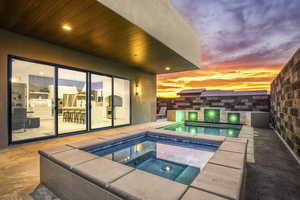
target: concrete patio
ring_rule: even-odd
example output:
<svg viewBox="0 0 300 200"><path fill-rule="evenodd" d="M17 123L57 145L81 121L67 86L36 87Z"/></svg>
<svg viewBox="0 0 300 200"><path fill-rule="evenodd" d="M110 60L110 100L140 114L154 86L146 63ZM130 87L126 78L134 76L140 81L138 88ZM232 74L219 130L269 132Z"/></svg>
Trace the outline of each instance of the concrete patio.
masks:
<svg viewBox="0 0 300 200"><path fill-rule="evenodd" d="M269 129L254 129L255 133L253 144L254 162L248 160L247 172L246 195L246 199L253 200L298 200L300 197L300 167L299 165L273 130Z"/></svg>
<svg viewBox="0 0 300 200"><path fill-rule="evenodd" d="M248 155L254 154L248 158L246 192L246 199L252 200L265 199L287 199L294 200L299 199L300 193L299 189L300 187L300 167L274 132L270 129L255 129L255 134L253 138L247 138L253 141L253 148L248 148ZM38 150L59 146L63 144L76 142L82 140L98 138L99 136L108 137L125 132L159 127L167 124L171 122L154 122L107 130L99 131L88 134L76 135L68 137L63 137L49 140L10 147L0 151L0 175L1 179L0 186L0 199L31 199L30 195L39 183L39 159Z"/></svg>

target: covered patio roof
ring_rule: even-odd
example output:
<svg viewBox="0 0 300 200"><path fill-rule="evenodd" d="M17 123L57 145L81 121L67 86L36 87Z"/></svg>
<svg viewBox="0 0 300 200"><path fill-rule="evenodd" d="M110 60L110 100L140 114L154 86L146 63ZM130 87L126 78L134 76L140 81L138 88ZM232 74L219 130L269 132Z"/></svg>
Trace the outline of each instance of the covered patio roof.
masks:
<svg viewBox="0 0 300 200"><path fill-rule="evenodd" d="M198 40L191 28L181 17L175 10L168 1L142 1L147 3L147 12L141 8L141 4L131 0L116 1L76 0L61 0L57 1L49 0L3 0L0 6L0 27L4 29L66 47L109 59L156 74L171 72L175 72L195 69L200 63L200 49ZM73 30L65 31L62 27L67 24ZM171 70L166 70L167 66Z"/></svg>

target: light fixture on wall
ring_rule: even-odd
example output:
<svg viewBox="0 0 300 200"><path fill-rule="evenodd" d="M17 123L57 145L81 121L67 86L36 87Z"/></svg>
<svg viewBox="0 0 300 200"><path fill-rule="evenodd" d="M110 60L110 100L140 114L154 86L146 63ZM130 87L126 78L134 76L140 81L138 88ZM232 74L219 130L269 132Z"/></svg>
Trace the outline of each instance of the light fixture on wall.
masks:
<svg viewBox="0 0 300 200"><path fill-rule="evenodd" d="M140 94L140 88L138 82L136 82L135 88L135 92L136 96L139 96Z"/></svg>
<svg viewBox="0 0 300 200"><path fill-rule="evenodd" d="M72 29L73 28L69 25L67 24L63 24L65 25L62 25L62 29L66 31L71 31Z"/></svg>
<svg viewBox="0 0 300 200"><path fill-rule="evenodd" d="M167 71L170 71L172 69L169 67L165 67L166 72Z"/></svg>

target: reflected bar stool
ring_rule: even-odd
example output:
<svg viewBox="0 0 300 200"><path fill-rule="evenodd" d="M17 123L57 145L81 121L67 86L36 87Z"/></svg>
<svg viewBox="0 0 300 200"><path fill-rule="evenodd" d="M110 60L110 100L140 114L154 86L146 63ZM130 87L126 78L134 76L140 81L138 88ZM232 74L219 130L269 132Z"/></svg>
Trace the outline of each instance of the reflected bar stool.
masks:
<svg viewBox="0 0 300 200"><path fill-rule="evenodd" d="M68 111L63 111L63 121L68 121L69 113Z"/></svg>
<svg viewBox="0 0 300 200"><path fill-rule="evenodd" d="M68 118L69 120L67 121L72 122L74 121L74 119L75 111L73 110L69 112L69 116Z"/></svg>
<svg viewBox="0 0 300 200"><path fill-rule="evenodd" d="M84 124L85 122L85 114L87 113L83 112L80 112L80 123Z"/></svg>
<svg viewBox="0 0 300 200"><path fill-rule="evenodd" d="M74 111L74 121L72 122L79 123L80 123L81 112L79 111Z"/></svg>

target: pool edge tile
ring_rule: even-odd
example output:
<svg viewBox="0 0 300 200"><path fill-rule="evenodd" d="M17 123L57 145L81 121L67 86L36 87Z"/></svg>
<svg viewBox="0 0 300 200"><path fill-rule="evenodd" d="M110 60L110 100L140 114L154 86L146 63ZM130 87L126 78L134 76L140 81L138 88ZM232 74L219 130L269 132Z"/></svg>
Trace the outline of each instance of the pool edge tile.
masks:
<svg viewBox="0 0 300 200"><path fill-rule="evenodd" d="M101 157L98 157L98 158L79 164L73 167L72 170L73 171L78 174L94 182L103 187L107 187L113 182L117 180L123 176L128 174L135 170L134 168L115 162Z"/></svg>
<svg viewBox="0 0 300 200"><path fill-rule="evenodd" d="M71 150L75 149L74 148L67 145L59 145L61 146L51 147L53 148L48 148L43 150L39 150L39 153L48 157L49 157L54 154L63 152Z"/></svg>
<svg viewBox="0 0 300 200"><path fill-rule="evenodd" d="M74 166L87 161L98 158L99 157L95 155L78 149L74 149L67 151L50 155L50 159L52 159L56 162L60 163L61 165L66 167L72 169Z"/></svg>
<svg viewBox="0 0 300 200"><path fill-rule="evenodd" d="M84 140L78 142L67 144L68 146L79 149L87 147L96 145L101 143L103 140L96 138L92 139Z"/></svg>
<svg viewBox="0 0 300 200"><path fill-rule="evenodd" d="M240 153L228 151L217 150L210 160L207 162L210 163L215 164L238 169L242 169L244 167L244 163L246 159L246 153Z"/></svg>
<svg viewBox="0 0 300 200"><path fill-rule="evenodd" d="M141 170L136 169L132 172L126 175L118 180L114 182L109 186L109 190L118 194L126 199L155 199L174 200L178 200L182 195L185 191L188 186L180 183L163 178L156 175L151 174Z"/></svg>
<svg viewBox="0 0 300 200"><path fill-rule="evenodd" d="M238 199L240 195L242 186L243 184L243 179L244 169L236 169L224 166L218 165L212 163L208 163L202 172L196 177L191 185L193 187L213 193L225 197L229 199Z"/></svg>
<svg viewBox="0 0 300 200"><path fill-rule="evenodd" d="M222 151L226 151L238 153L245 154L247 151L247 142L245 143L240 142L236 142L225 140L220 146L218 150Z"/></svg>

